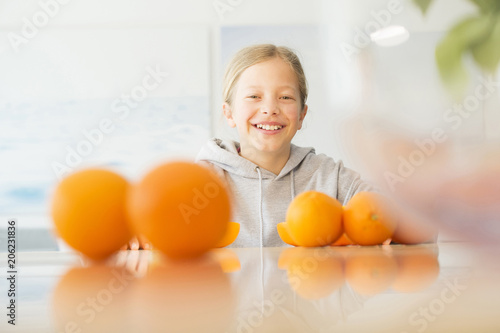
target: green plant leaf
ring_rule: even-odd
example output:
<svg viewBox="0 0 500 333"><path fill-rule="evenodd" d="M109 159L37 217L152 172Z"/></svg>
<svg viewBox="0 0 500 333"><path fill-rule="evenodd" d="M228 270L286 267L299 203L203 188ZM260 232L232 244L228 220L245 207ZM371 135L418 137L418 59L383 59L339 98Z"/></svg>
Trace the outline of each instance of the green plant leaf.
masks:
<svg viewBox="0 0 500 333"><path fill-rule="evenodd" d="M500 11L500 1L496 0L469 0L473 3L479 7L482 13L486 14Z"/></svg>
<svg viewBox="0 0 500 333"><path fill-rule="evenodd" d="M429 7L433 0L413 0L413 1L417 7L418 6L422 12L423 15L425 15Z"/></svg>
<svg viewBox="0 0 500 333"><path fill-rule="evenodd" d="M442 41L436 48L436 60L440 76L443 82L454 97L460 98L461 94L465 91L468 79L468 75L462 62L463 49L452 39L449 38Z"/></svg>
<svg viewBox="0 0 500 333"><path fill-rule="evenodd" d="M462 49L466 49L470 46L481 42L487 38L490 32L491 26L491 20L489 15L480 15L466 18L451 28L446 38L449 38L455 41Z"/></svg>
<svg viewBox="0 0 500 333"><path fill-rule="evenodd" d="M438 69L442 80L454 97L458 98L464 94L468 81L468 74L464 67L462 60L464 53L469 50L472 46L480 43L488 37L490 33L490 21L489 16L482 15L467 18L455 25L438 45L435 53Z"/></svg>
<svg viewBox="0 0 500 333"><path fill-rule="evenodd" d="M490 21L490 27L491 31L488 37L480 43L471 46L470 50L473 56L475 61L483 70L493 72L497 69L498 65L500 62L500 14L496 14Z"/></svg>

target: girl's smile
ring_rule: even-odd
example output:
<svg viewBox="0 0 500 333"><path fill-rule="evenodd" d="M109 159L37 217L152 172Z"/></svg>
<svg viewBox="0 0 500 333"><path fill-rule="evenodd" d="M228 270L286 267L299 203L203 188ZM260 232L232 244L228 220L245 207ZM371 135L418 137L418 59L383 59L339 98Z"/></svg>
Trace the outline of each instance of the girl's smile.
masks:
<svg viewBox="0 0 500 333"><path fill-rule="evenodd" d="M263 133L267 135L273 135L277 134L287 126L276 122L260 122L252 125Z"/></svg>

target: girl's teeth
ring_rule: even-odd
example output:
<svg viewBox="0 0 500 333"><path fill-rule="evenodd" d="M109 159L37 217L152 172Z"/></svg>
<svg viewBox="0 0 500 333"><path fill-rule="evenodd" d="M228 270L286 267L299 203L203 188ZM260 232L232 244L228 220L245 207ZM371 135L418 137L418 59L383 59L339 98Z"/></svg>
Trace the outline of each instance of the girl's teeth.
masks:
<svg viewBox="0 0 500 333"><path fill-rule="evenodd" d="M268 125L258 124L257 127L262 129L269 130L277 130L282 128L282 126L276 125Z"/></svg>

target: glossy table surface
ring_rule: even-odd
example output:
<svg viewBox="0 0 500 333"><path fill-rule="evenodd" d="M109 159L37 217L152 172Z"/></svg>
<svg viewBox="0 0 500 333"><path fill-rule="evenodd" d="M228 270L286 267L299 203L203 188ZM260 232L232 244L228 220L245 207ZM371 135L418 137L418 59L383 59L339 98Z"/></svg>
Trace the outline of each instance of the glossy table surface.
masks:
<svg viewBox="0 0 500 333"><path fill-rule="evenodd" d="M18 252L18 266L16 326L9 325L3 312L0 332L500 332L500 273L496 257L464 243L439 243L413 246L391 245L363 247L217 249L197 261L172 262L155 251L121 251L104 264L96 265L71 252ZM7 302L6 267L2 264L1 300L3 310Z"/></svg>

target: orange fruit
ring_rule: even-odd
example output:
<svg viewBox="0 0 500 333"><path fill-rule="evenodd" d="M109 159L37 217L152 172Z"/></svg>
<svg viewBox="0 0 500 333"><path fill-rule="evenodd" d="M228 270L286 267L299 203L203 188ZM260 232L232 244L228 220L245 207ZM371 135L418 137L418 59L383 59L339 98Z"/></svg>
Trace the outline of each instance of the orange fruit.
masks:
<svg viewBox="0 0 500 333"><path fill-rule="evenodd" d="M343 263L342 258L337 254L327 249L314 249L301 247L286 249L290 251L281 253L289 258L285 260L279 259L282 262L287 262L287 275L290 286L297 294L306 299L320 299L326 297L342 286L344 282Z"/></svg>
<svg viewBox="0 0 500 333"><path fill-rule="evenodd" d="M225 247L233 243L236 239L239 233L240 229L240 224L233 222L229 222L226 232L221 240L220 240L216 243L214 247L221 248L221 247Z"/></svg>
<svg viewBox="0 0 500 333"><path fill-rule="evenodd" d="M138 183L134 185L129 193L127 206L131 224L136 233L144 235L155 247L171 258L181 259L200 256L210 249L215 247L223 238L227 231L230 215L230 200L228 192L224 184L215 173L207 168L191 162L176 161L163 164L152 170Z"/></svg>
<svg viewBox="0 0 500 333"><path fill-rule="evenodd" d="M341 237L336 241L332 244L330 245L335 246L342 246L351 245L355 245L355 243L350 239L349 238L344 232Z"/></svg>
<svg viewBox="0 0 500 333"><path fill-rule="evenodd" d="M293 246L297 246L296 242L294 241L290 235L286 222L282 222L277 224L277 230L280 237L283 241L284 242L288 244Z"/></svg>
<svg viewBox="0 0 500 333"><path fill-rule="evenodd" d="M55 226L57 234L70 246L93 260L102 260L121 248L132 236L129 228L125 211L126 199L126 194L129 184L123 177L111 171L100 169L88 169L71 174L63 179L57 186L52 200L51 213Z"/></svg>
<svg viewBox="0 0 500 333"><path fill-rule="evenodd" d="M359 192L353 196L347 204L344 210L343 219L344 227L347 237L357 244L362 245L377 245L382 243L392 237L397 225L397 219L395 209L390 199L378 193L372 192Z"/></svg>
<svg viewBox="0 0 500 333"><path fill-rule="evenodd" d="M395 278L397 273L397 264L395 259L391 256L383 252L378 248L370 248L371 251L361 251L353 253L346 258L345 271L346 278L350 286L357 292L362 295L374 295L387 289L391 285Z"/></svg>
<svg viewBox="0 0 500 333"><path fill-rule="evenodd" d="M425 247L412 247L396 251L396 258L398 266L398 272L392 286L393 289L400 292L414 292L423 290L430 286L437 278L439 274L440 268L437 254L430 249Z"/></svg>
<svg viewBox="0 0 500 333"><path fill-rule="evenodd" d="M289 234L298 246L312 247L329 245L338 239L342 234L342 205L335 199L323 193L315 191L307 191L296 196L289 206L287 211L286 218Z"/></svg>

